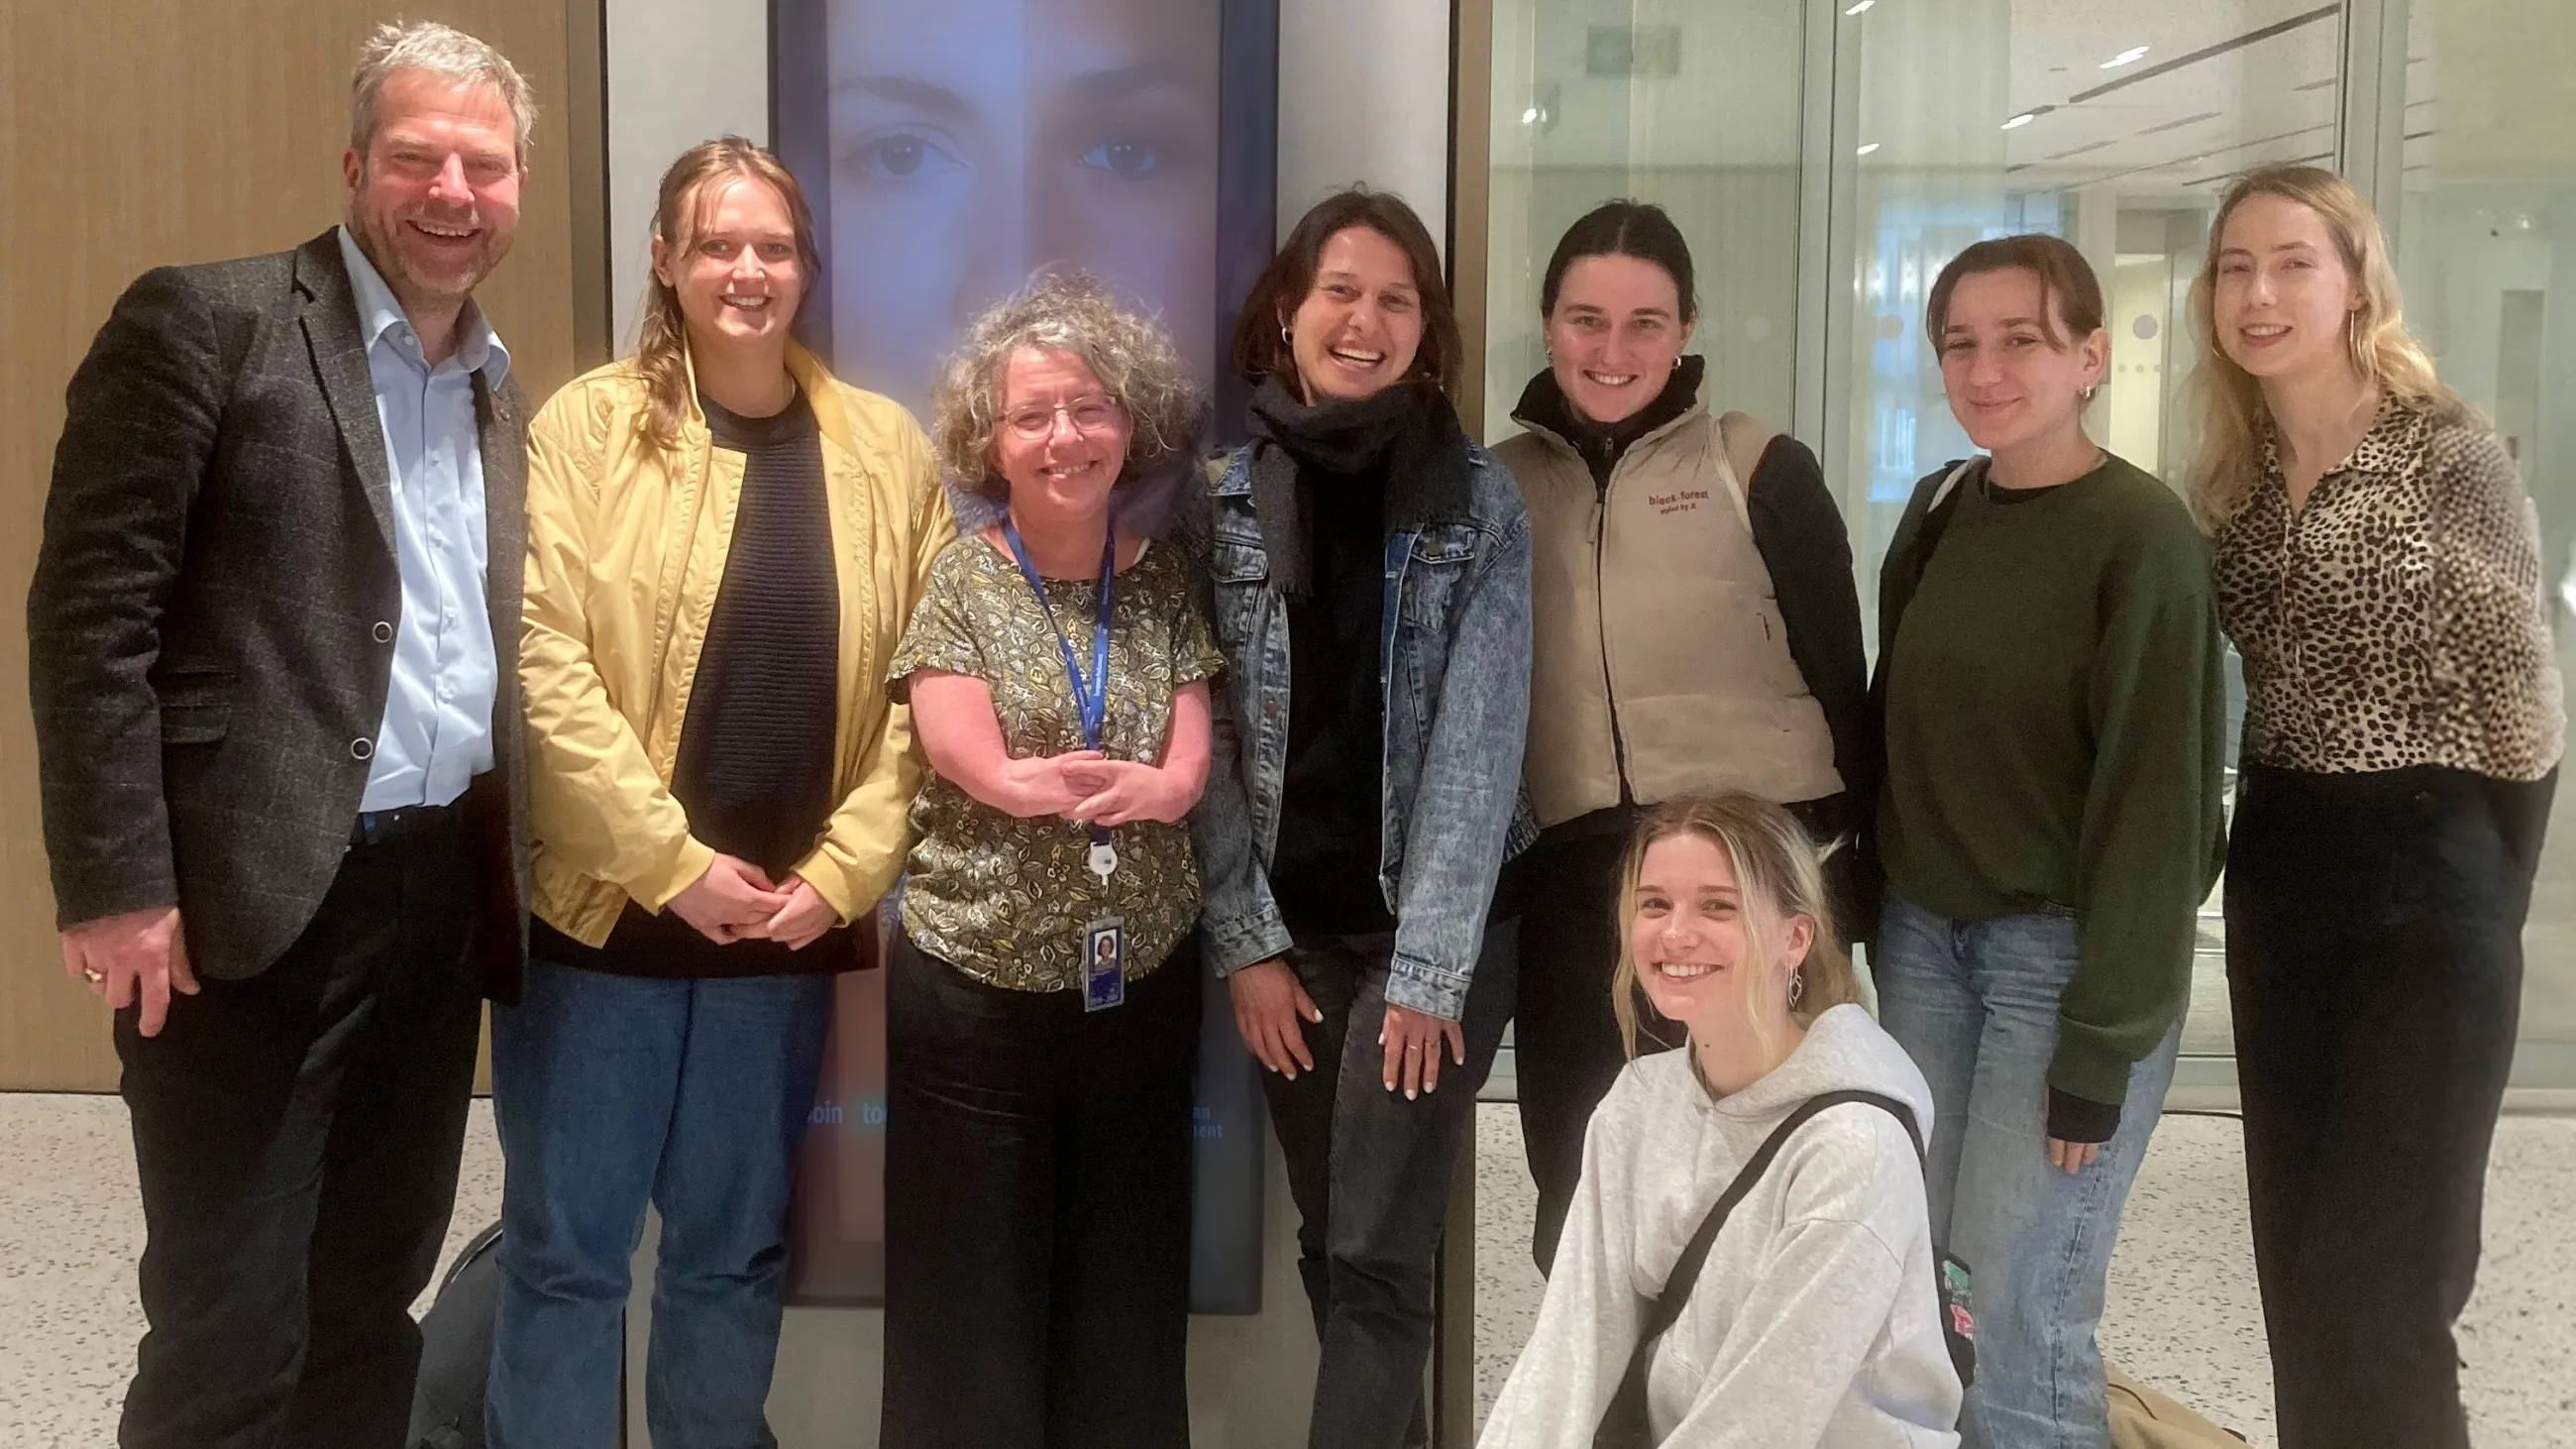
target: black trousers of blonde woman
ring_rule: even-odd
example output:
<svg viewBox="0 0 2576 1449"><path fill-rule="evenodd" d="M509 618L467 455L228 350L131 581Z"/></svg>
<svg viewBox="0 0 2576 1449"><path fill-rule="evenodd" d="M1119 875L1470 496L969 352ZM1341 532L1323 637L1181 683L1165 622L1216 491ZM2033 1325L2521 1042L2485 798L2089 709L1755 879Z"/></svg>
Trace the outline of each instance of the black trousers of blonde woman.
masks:
<svg viewBox="0 0 2576 1449"><path fill-rule="evenodd" d="M2249 765L2244 774L2227 867L2228 960L2254 1239L2282 1449L2466 1449L2455 1325L2475 1286L2488 1155L2516 1041L2523 962L2520 939L2556 776L2521 784L2438 767L2330 776Z"/></svg>

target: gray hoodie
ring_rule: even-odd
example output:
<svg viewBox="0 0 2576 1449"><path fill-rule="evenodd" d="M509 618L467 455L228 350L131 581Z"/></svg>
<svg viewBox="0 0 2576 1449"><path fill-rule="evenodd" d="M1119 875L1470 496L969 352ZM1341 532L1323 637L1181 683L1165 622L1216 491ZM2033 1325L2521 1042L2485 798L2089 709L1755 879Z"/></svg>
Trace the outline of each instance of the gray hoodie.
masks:
<svg viewBox="0 0 2576 1449"><path fill-rule="evenodd" d="M1722 1228L1679 1321L1659 1342L1649 1366L1649 1422L1667 1449L1792 1449L1951 1449L1962 1392L1941 1334L1921 1165L1902 1123L1873 1104L1843 1104L1815 1116L1794 1134ZM1692 1072L1685 1049L1630 1064L1590 1122L1583 1171L1536 1326L1489 1419L1481 1449L1585 1449L1625 1372L1648 1306L1707 1212L1778 1122L1810 1096L1859 1087L1909 1103L1926 1135L1933 1125L1929 1089L1910 1059L1859 1005L1825 1011L1786 1062L1738 1094L1715 1100Z"/></svg>

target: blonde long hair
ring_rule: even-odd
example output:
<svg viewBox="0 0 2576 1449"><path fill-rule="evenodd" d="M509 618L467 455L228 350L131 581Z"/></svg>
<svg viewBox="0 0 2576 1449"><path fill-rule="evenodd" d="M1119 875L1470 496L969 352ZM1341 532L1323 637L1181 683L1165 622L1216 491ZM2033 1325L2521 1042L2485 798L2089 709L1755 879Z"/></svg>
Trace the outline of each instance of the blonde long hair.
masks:
<svg viewBox="0 0 2576 1449"><path fill-rule="evenodd" d="M2226 226L2234 211L2252 196L2271 195L2303 205L2320 216L2358 290L2360 305L2348 322L2348 347L2353 367L2388 399L2446 417L2472 416L2475 411L2440 381L2431 357L2403 324L2401 292L2382 229L2373 209L2347 181L2330 171L2304 164L2261 167L2239 178L2226 193L2212 222L2203 266L2190 289L2190 318L2200 355L2187 386L2201 429L2200 448L2189 475L2188 503L2203 528L2214 530L2232 519L2244 505L2261 473L2264 446L2274 424L2257 381L2224 352L2215 333L2214 292Z"/></svg>
<svg viewBox="0 0 2576 1449"><path fill-rule="evenodd" d="M820 283L822 266L810 208L799 184L778 158L742 136L729 135L693 146L673 162L660 179L651 233L675 268L693 243L725 181L744 179L766 183L782 198L790 213L807 298ZM649 384L645 435L662 448L676 448L692 403L686 322L677 293L656 271L648 275L635 364Z"/></svg>
<svg viewBox="0 0 2576 1449"><path fill-rule="evenodd" d="M1850 959L1843 949L1824 881L1821 852L1797 820L1782 807L1747 793L1732 791L1714 797L1677 800L1652 808L1638 827L1623 858L1619 904L1619 949L1612 987L1614 1010L1629 1057L1638 1053L1645 1000L1631 943L1637 912L1637 888L1644 855L1657 842L1677 836L1697 836L1716 846L1728 858L1738 884L1750 969L1745 970L1746 1009L1760 1031L1756 999L1778 947L1766 927L1765 902L1782 918L1805 916L1814 924L1814 940L1793 976L1798 984L1792 1018L1805 1026L1829 1007L1859 1001Z"/></svg>

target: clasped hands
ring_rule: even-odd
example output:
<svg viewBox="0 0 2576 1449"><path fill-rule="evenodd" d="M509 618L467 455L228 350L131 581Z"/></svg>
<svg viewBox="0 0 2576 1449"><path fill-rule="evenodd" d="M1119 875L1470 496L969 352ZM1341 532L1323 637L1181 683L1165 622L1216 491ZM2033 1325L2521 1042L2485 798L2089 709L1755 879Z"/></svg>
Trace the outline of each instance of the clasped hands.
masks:
<svg viewBox="0 0 2576 1449"><path fill-rule="evenodd" d="M998 785L1005 798L996 805L1020 819L1051 815L1079 824L1112 827L1145 820L1178 824L1197 802L1198 786L1177 771L1145 763L1110 759L1097 750L1080 750L1057 755L1011 758L998 767Z"/></svg>
<svg viewBox="0 0 2576 1449"><path fill-rule="evenodd" d="M811 944L838 923L837 912L812 885L793 873L774 883L759 866L735 856L719 853L699 879L670 901L667 908L706 937L719 945L744 940L773 940L796 952Z"/></svg>

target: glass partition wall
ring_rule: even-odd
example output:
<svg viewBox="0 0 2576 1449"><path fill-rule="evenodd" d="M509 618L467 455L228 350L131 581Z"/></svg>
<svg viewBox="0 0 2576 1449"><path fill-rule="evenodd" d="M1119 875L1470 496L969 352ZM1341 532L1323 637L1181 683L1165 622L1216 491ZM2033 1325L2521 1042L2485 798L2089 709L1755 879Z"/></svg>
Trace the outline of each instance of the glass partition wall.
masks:
<svg viewBox="0 0 2576 1449"><path fill-rule="evenodd" d="M2396 225L2395 251L2411 325L2435 354L2444 381L2490 415L2528 484L2541 520L2544 579L2554 598L2562 672L2576 673L2570 641L2576 606L2576 11L2563 0L2413 0L2402 20L2405 48L2396 202L2380 201ZM2576 805L2563 779L2525 935L2526 975L2516 1083L2576 1088Z"/></svg>
<svg viewBox="0 0 2576 1449"><path fill-rule="evenodd" d="M2111 378L2091 417L2101 443L2177 483L2194 443L2177 395L2196 358L2186 305L2219 194L2243 170L2284 160L2338 167L2374 196L2391 228L2413 322L2440 359L2445 379L2495 418L2531 482L2564 622L2576 608L2576 269L2553 299L2553 273L2576 268L2576 31L2558 0L1494 0L1483 436L1502 439L1525 381L1543 365L1536 309L1542 271L1562 228L1601 199L1627 195L1665 205L1692 243L1703 315L1693 350L1706 354L1721 404L1789 425L1822 456L1851 525L1864 618L1873 633L1877 564L1916 479L1971 450L1947 407L1921 321L1925 294L1946 259L1979 238L2042 230L2076 243L2104 283L2113 343ZM2557 821L2532 914L2518 1087L2576 1086L2576 805ZM2216 897L2205 911L2182 1086L2233 1081Z"/></svg>
<svg viewBox="0 0 2576 1449"><path fill-rule="evenodd" d="M1520 430L1509 418L1526 382L1546 366L1537 306L1545 266L1564 228L1604 199L1630 197L1653 200L1671 212L1692 246L1701 314L1693 342L1727 392L1725 404L1787 426L1794 401L1804 0L1496 0L1494 31L1484 437L1497 440Z"/></svg>

